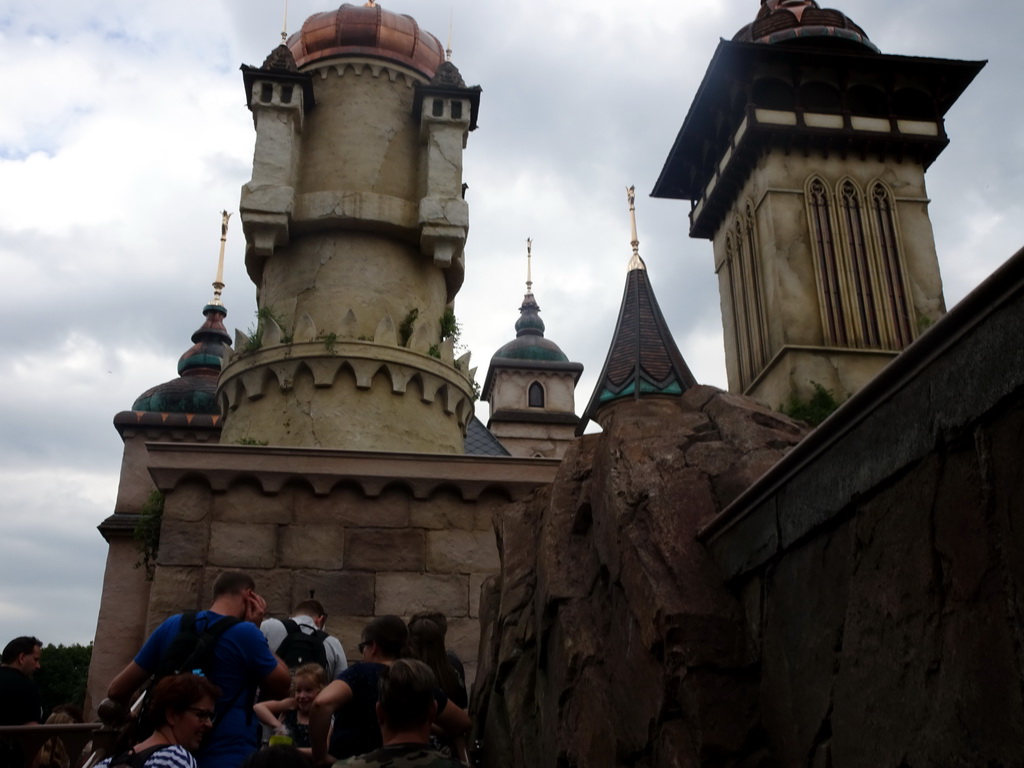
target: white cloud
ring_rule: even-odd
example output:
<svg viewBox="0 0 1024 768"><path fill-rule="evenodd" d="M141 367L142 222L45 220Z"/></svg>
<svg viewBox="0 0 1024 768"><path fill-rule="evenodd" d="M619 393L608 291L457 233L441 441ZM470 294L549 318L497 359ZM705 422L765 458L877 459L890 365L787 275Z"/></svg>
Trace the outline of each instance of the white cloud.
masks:
<svg viewBox="0 0 1024 768"><path fill-rule="evenodd" d="M199 323L215 268L221 208L235 209L251 163L254 135L237 66L260 63L278 41L282 4L277 0L144 3L130 0L8 0L0 10L0 40L6 63L0 129L0 418L3 422L0 522L18 535L0 542L0 581L29 584L0 608L7 632L34 631L57 643L90 637L106 547L94 528L111 512L122 445L110 421L148 387L175 377L175 363ZM453 11L455 61L468 83L483 85L479 130L470 137L465 166L471 217L466 283L456 307L482 380L492 351L511 338L525 287L525 237L535 237L534 282L548 336L587 368L578 388L578 411L585 406L608 349L630 254L625 185L636 184L640 247L663 310L682 351L700 381L725 384L717 288L709 242L686 239L687 203L647 198L714 49L753 17L758 3L583 0L525 0L515 5L465 0L442 4L391 0L387 9L411 15L445 42ZM1024 11L1015 0L990 0L985 11L949 0L864 0L846 9L886 52L992 60L946 119L952 143L928 173L930 206L949 304L962 296L1021 244L1020 205L1023 103L1015 99L1024 52L1014 36ZM242 263L243 243L236 217L229 236L225 295L230 328L250 326L255 292ZM330 8L315 0L291 0L289 28L296 30L307 15Z"/></svg>

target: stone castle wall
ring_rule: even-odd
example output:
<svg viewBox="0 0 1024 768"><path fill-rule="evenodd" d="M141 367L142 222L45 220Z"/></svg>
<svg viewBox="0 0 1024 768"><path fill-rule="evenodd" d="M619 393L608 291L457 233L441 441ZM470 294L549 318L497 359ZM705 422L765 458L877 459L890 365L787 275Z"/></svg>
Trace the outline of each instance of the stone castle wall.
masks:
<svg viewBox="0 0 1024 768"><path fill-rule="evenodd" d="M702 536L741 599L760 663L760 711L776 757L781 765L834 766L925 765L1018 765L1024 763L1024 599L1024 547L1019 460L1024 432L1024 255L1022 251L962 302L729 509Z"/></svg>

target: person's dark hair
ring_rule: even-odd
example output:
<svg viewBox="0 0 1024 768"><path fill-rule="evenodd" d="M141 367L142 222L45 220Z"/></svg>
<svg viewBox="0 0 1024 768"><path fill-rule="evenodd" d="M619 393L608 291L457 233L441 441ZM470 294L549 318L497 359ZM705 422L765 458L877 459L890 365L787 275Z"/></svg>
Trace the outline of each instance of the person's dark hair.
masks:
<svg viewBox="0 0 1024 768"><path fill-rule="evenodd" d="M364 628L361 639L365 642L373 642L378 646L383 656L389 659L396 659L401 656L408 639L408 629L404 621L399 617L391 615L385 615L374 619Z"/></svg>
<svg viewBox="0 0 1024 768"><path fill-rule="evenodd" d="M323 605L318 601L314 599L309 599L301 602L293 608L293 615L303 615L315 618L327 615Z"/></svg>
<svg viewBox="0 0 1024 768"><path fill-rule="evenodd" d="M181 714L205 697L209 697L216 701L221 695L221 690L204 676L186 673L169 675L160 680L154 689L149 702L149 712L152 722L158 727L166 723L166 711L170 709Z"/></svg>
<svg viewBox="0 0 1024 768"><path fill-rule="evenodd" d="M227 571L220 574L215 582L213 590L213 595L215 599L224 595L237 595L249 590L255 590L256 586L252 577L245 573L236 571Z"/></svg>
<svg viewBox="0 0 1024 768"><path fill-rule="evenodd" d="M448 625L446 614L435 611L424 611L413 614L408 623L411 631L414 624L420 621L425 620L434 622L440 629L443 637L446 636Z"/></svg>
<svg viewBox="0 0 1024 768"><path fill-rule="evenodd" d="M310 768L312 764L311 760L292 745L273 745L252 753L241 763L240 768Z"/></svg>
<svg viewBox="0 0 1024 768"><path fill-rule="evenodd" d="M387 669L381 671L378 682L378 694L385 721L392 730L401 731L421 726L430 719L431 705L435 700L436 679L432 670L424 663L415 659L401 659L390 664Z"/></svg>
<svg viewBox="0 0 1024 768"><path fill-rule="evenodd" d="M438 683L450 699L460 699L462 694L458 676L448 659L444 641L444 633L434 620L423 618L411 620L409 626L409 638L408 645L409 655L427 664L436 676Z"/></svg>
<svg viewBox="0 0 1024 768"><path fill-rule="evenodd" d="M23 654L32 654L37 646L41 647L42 643L39 639L33 636L21 636L10 641L4 648L0 657L0 663L5 664L10 664L16 661L19 656Z"/></svg>

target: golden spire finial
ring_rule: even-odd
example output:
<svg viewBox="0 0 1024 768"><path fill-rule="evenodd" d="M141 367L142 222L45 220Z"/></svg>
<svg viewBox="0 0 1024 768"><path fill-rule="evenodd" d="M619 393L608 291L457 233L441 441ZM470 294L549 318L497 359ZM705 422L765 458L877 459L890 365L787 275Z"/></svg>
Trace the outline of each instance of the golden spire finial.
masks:
<svg viewBox="0 0 1024 768"><path fill-rule="evenodd" d="M527 243L527 278L526 285L528 294L532 294L532 272L531 268L532 250L532 238L528 237L526 241Z"/></svg>
<svg viewBox="0 0 1024 768"><path fill-rule="evenodd" d="M631 222L631 236L632 256L628 266L628 272L637 269L646 269L645 265L639 254L639 244L637 232L635 209L635 186L628 186L627 193Z"/></svg>
<svg viewBox="0 0 1024 768"><path fill-rule="evenodd" d="M453 14L454 12L452 8L450 11L450 16L449 33L446 51L446 61L451 61L452 55L452 40L453 18Z"/></svg>
<svg viewBox="0 0 1024 768"><path fill-rule="evenodd" d="M225 210L221 212L222 218L220 245L218 265L215 281L213 282L214 294L210 304L218 306L223 306L221 299L221 294L224 287L223 278L224 262L228 225L231 214Z"/></svg>
<svg viewBox="0 0 1024 768"><path fill-rule="evenodd" d="M281 35L282 44L285 44L287 40L287 29L288 7L288 0L284 0L284 10L283 25Z"/></svg>

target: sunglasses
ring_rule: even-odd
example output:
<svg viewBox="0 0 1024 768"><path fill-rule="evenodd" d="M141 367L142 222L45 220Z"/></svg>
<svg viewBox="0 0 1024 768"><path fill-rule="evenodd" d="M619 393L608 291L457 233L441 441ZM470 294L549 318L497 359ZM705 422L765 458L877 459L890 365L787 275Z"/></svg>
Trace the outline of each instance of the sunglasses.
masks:
<svg viewBox="0 0 1024 768"><path fill-rule="evenodd" d="M190 712L194 715L202 722L210 722L212 723L215 716L215 712L211 710L207 710L196 708L190 708L186 711Z"/></svg>

